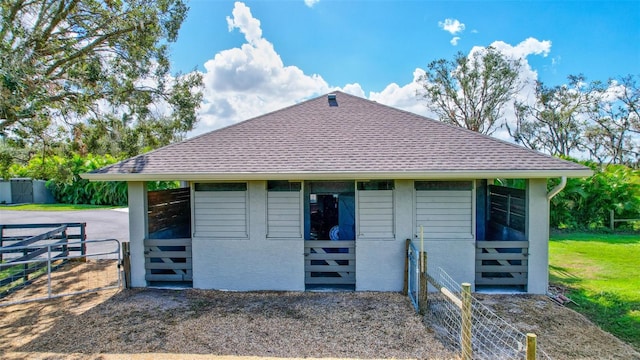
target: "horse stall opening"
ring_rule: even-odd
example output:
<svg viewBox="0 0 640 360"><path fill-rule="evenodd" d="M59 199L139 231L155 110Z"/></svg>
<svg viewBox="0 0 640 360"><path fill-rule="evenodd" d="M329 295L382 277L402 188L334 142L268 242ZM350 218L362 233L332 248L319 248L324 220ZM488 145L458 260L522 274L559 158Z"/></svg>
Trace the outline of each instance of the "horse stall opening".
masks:
<svg viewBox="0 0 640 360"><path fill-rule="evenodd" d="M147 200L148 236L144 241L145 265L146 273L145 278L149 285L169 285L192 286L192 280L191 219L190 188L180 188L165 190L151 191L147 192Z"/></svg>
<svg viewBox="0 0 640 360"><path fill-rule="evenodd" d="M528 278L528 241L526 225L527 221L527 199L525 190L505 186L491 185L486 186L486 182L482 182L482 186L478 186L478 206L479 210L484 206L485 211L478 211L479 218L477 223L479 228L476 244L476 289L509 287L515 290L526 291Z"/></svg>

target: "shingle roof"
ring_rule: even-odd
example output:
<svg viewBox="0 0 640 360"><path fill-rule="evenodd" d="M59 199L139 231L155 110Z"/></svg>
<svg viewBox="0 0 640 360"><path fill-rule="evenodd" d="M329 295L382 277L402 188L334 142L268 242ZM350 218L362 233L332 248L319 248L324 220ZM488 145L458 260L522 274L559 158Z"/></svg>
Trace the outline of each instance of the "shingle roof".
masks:
<svg viewBox="0 0 640 360"><path fill-rule="evenodd" d="M95 171L84 176L94 180L172 179L233 178L243 179L249 175L269 177L279 174L290 177L294 174L307 175L320 174L337 176L342 173L354 177L398 174L428 176L449 173L469 177L472 172L487 175L531 174L531 177L566 176L585 176L590 172L586 167L529 150L516 145L348 94L336 91L336 101L330 101L325 95L270 113L143 154Z"/></svg>

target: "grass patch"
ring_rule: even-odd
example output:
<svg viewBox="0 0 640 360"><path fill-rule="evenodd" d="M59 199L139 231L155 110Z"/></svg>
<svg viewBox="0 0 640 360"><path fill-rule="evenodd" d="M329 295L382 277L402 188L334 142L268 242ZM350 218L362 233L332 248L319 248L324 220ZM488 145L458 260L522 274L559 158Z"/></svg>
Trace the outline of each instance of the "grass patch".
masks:
<svg viewBox="0 0 640 360"><path fill-rule="evenodd" d="M550 240L550 282L555 285L567 288L569 296L581 306L570 306L584 315L604 329L632 345L635 349L640 350L640 236L636 234L630 235L608 234L569 233L553 235Z"/></svg>
<svg viewBox="0 0 640 360"><path fill-rule="evenodd" d="M92 205L80 204L22 204L20 205L0 205L0 210L8 210L31 211L65 211L82 210L105 209L115 209L121 207L115 206Z"/></svg>

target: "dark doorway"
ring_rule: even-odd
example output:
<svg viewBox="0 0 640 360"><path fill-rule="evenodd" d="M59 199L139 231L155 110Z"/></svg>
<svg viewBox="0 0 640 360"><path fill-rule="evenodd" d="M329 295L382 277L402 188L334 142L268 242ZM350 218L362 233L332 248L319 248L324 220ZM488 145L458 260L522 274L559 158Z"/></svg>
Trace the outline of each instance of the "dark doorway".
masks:
<svg viewBox="0 0 640 360"><path fill-rule="evenodd" d="M305 183L305 281L307 289L355 289L355 181L317 181Z"/></svg>

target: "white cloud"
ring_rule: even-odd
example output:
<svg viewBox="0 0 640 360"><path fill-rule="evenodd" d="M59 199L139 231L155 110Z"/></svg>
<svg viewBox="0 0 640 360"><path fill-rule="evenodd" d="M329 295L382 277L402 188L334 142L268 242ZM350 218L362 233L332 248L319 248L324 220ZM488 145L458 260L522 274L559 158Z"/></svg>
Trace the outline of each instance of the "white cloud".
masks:
<svg viewBox="0 0 640 360"><path fill-rule="evenodd" d="M380 92L371 91L367 98L365 89L357 82L347 84L341 87L335 85L331 86L318 74L305 74L303 70L295 66L284 64L273 44L263 37L259 20L253 17L249 8L244 3L236 2L231 16L227 18L230 31L238 30L245 36L245 42L241 46L221 51L204 64L204 100L199 112L200 122L197 129L190 136L225 126L285 107L333 90L337 90L425 116L436 118L435 114L428 109L424 100L418 99L418 93L421 87L417 80L426 72L419 68L414 70L411 81L405 84L390 83ZM500 40L490 44L508 56L522 61L521 79L527 82L527 88L517 95L519 101L533 101L533 91L537 74L527 62L528 55L538 55L547 56L551 49L551 42L529 38L514 46ZM514 121L513 110L510 106L504 113L509 121ZM508 139L507 131L500 130L494 134L503 139ZM475 47L469 52L484 51L482 47ZM458 25L451 25L463 29L463 23Z"/></svg>
<svg viewBox="0 0 640 360"><path fill-rule="evenodd" d="M239 29L244 34L247 41L251 44L260 39L262 36L261 24L259 20L253 17L248 7L243 3L239 2L235 2L233 11L232 12L233 17L226 16L229 31L231 31L235 28Z"/></svg>
<svg viewBox="0 0 640 360"><path fill-rule="evenodd" d="M453 37L450 41L451 45L456 46L458 45L458 41L460 40L460 37Z"/></svg>
<svg viewBox="0 0 640 360"><path fill-rule="evenodd" d="M461 32L465 30L465 24L456 19L452 19L448 18L443 21L438 22L439 27L453 35L454 35Z"/></svg>
<svg viewBox="0 0 640 360"><path fill-rule="evenodd" d="M336 88L333 90L339 90L346 93L360 97L365 98L366 98L365 93L360 84L358 83L354 83L352 84L348 84L341 88Z"/></svg>
<svg viewBox="0 0 640 360"><path fill-rule="evenodd" d="M321 0L304 0L306 6L307 6L311 8L317 3Z"/></svg>
<svg viewBox="0 0 640 360"><path fill-rule="evenodd" d="M239 47L224 50L216 54L214 58L205 62L203 75L204 87L204 100L199 112L200 122L197 128L191 135L202 133L291 105L322 93L329 92L329 86L321 76L305 74L301 69L295 66L285 66L280 56L275 50L273 44L263 38L259 20L253 17L249 7L240 2L236 2L231 16L226 18L230 31L237 29L245 36L246 42Z"/></svg>
<svg viewBox="0 0 640 360"><path fill-rule="evenodd" d="M434 113L429 110L423 100L418 99L418 91L423 87L416 81L426 72L422 69L416 68L413 73L413 81L402 86L395 83L390 84L380 92L370 92L369 99L383 104L401 109L425 116L436 118Z"/></svg>

